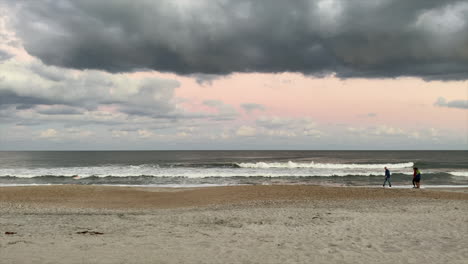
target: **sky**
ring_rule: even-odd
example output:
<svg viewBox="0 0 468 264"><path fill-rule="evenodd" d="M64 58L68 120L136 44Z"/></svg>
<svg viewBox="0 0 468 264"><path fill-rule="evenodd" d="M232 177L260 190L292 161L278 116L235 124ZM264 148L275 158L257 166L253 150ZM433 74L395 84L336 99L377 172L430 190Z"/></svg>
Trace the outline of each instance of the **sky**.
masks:
<svg viewBox="0 0 468 264"><path fill-rule="evenodd" d="M0 0L0 150L131 150L252 149L349 150L427 150L431 149L468 150L468 2L455 0L378 0L374 1L320 0L131 0L96 1L90 0Z"/></svg>

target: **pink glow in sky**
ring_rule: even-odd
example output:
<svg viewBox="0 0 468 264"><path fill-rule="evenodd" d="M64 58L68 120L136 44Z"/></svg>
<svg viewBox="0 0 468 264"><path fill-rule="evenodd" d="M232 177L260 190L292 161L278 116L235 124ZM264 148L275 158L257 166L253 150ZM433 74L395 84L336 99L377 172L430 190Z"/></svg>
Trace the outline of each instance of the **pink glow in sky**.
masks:
<svg viewBox="0 0 468 264"><path fill-rule="evenodd" d="M257 116L274 116L294 118L300 118L307 117L321 123L337 123L359 125L388 125L409 128L426 127L446 129L467 130L467 112L463 109L441 107L434 104L439 97L444 97L447 101L463 99L468 97L468 81L426 81L416 78L380 79L339 79L334 77L316 78L294 73L268 74L255 73L247 74L234 74L200 84L192 78L160 73L142 73L141 76L155 75L159 77L174 78L180 82L180 86L176 91L175 96L189 101L183 105L188 111L198 111L206 108L200 104L206 100L218 100L235 107L241 111L240 105L247 103L261 104L265 107L265 111L257 111L243 118L248 119Z"/></svg>

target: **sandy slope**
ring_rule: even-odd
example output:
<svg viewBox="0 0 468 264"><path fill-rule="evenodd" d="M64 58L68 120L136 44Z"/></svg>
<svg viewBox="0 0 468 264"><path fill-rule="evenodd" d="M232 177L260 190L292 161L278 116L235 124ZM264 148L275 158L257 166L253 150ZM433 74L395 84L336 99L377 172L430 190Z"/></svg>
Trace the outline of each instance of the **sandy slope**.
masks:
<svg viewBox="0 0 468 264"><path fill-rule="evenodd" d="M0 263L465 263L468 258L468 193L421 190L390 190L355 188L333 188L310 186L254 186L205 188L184 190L172 189L101 187L83 186L51 186L47 187L16 187L0 188ZM7 236L5 232L17 232Z"/></svg>

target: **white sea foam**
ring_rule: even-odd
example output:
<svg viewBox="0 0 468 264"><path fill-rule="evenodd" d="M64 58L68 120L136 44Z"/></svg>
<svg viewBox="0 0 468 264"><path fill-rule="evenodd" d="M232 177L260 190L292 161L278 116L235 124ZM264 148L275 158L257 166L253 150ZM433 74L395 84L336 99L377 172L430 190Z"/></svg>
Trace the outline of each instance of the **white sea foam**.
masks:
<svg viewBox="0 0 468 264"><path fill-rule="evenodd" d="M273 162L269 163L265 162L249 163L238 163L237 165L242 168L288 168L292 169L297 168L309 168L332 169L381 169L385 167L390 169L409 168L414 166L413 162L400 163L378 164L348 164L320 163L316 163L312 162L308 163L298 163L289 161L287 162Z"/></svg>
<svg viewBox="0 0 468 264"><path fill-rule="evenodd" d="M376 164L351 164L313 163L315 162L306 163L292 162L285 162L267 163L263 162L251 163L242 163L236 164L241 168L223 167L161 167L155 164L134 165L130 166L116 165L81 167L32 168L22 168L0 169L0 177L10 176L21 178L30 178L44 176L57 176L74 177L77 179L81 179L89 177L105 177L109 176L118 177L146 176L161 177L174 177L197 178L217 177L221 178L234 177L329 177L336 176L340 177L351 176L383 176L383 167L391 168L392 174L397 174L412 175L412 170L408 169L413 166L414 162L400 163ZM432 172L425 171L425 175Z"/></svg>
<svg viewBox="0 0 468 264"><path fill-rule="evenodd" d="M99 184L98 186L104 186L127 187L134 187L173 188L191 188L210 187L229 186L233 186L246 185L244 184L149 184L145 185L125 184ZM449 189L454 188L468 188L468 185L425 185L420 187L423 189L430 189L445 188ZM13 187L36 186L53 186L64 185L62 184L0 184L0 187ZM369 185L365 186L348 186L340 184L321 184L319 185L328 186L350 188L382 188L382 186ZM393 185L390 189L413 189L412 185Z"/></svg>
<svg viewBox="0 0 468 264"><path fill-rule="evenodd" d="M0 187L16 187L33 186L49 186L60 185L64 185L62 184L0 184Z"/></svg>
<svg viewBox="0 0 468 264"><path fill-rule="evenodd" d="M338 176L342 177L351 175L356 176L383 176L382 166L388 165L387 167L391 168L389 164L379 164L376 168L363 166L347 168L346 166L336 168L324 166L312 167L301 167L299 166L294 169L289 169L282 167L277 168L271 167L268 169L254 167L236 168L226 168L220 167L212 168L190 167L176 167L170 168L151 165L129 166L106 166L84 167L39 168L0 169L0 177L10 176L22 178L30 178L42 176L56 176L75 177L79 179L93 176L98 177L105 177L110 176L117 177L140 176L167 177L178 177L195 178L218 177L222 178L229 177L325 177ZM411 170L404 168L392 169L393 174L397 173L411 175Z"/></svg>
<svg viewBox="0 0 468 264"><path fill-rule="evenodd" d="M419 188L424 189L428 189L447 188L468 188L468 185L424 185ZM392 187L384 187L387 189L413 189L415 188L411 185L392 185ZM382 186L381 185L377 186L373 185L369 185L367 186L354 186L352 187L361 188L382 188Z"/></svg>
<svg viewBox="0 0 468 264"><path fill-rule="evenodd" d="M468 177L468 171L453 171L451 172L448 173L454 176L464 177Z"/></svg>
<svg viewBox="0 0 468 264"><path fill-rule="evenodd" d="M64 176L68 177L77 176L81 178L95 176L99 177L114 176L118 177L147 175L152 176L159 176L160 167L153 165L141 165L137 166L102 166L80 167L66 167L44 168L26 168L4 169L0 169L0 177L11 176L23 178L29 178L41 176Z"/></svg>

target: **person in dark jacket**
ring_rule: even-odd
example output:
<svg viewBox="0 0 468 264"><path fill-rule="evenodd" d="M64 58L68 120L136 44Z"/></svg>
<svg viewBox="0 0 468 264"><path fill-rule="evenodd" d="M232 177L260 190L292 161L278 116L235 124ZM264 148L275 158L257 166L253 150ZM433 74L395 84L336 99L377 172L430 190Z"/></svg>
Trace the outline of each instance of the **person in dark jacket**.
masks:
<svg viewBox="0 0 468 264"><path fill-rule="evenodd" d="M390 188L391 187L392 187L390 179L391 174L390 173L390 172L387 167L383 168L385 169L385 179L383 185L384 188L387 181L388 183Z"/></svg>
<svg viewBox="0 0 468 264"><path fill-rule="evenodd" d="M420 188L421 173L420 172L418 168L414 167L413 170L414 170L413 177L413 188Z"/></svg>

